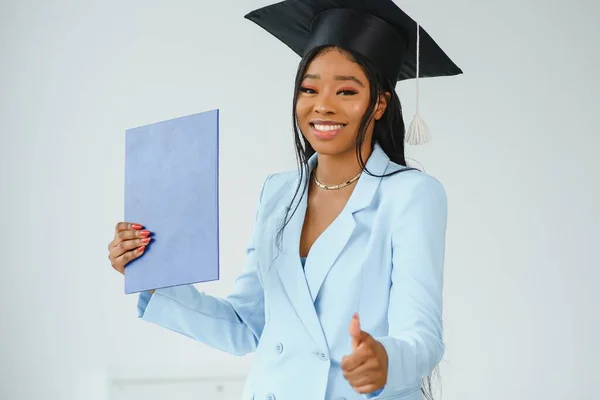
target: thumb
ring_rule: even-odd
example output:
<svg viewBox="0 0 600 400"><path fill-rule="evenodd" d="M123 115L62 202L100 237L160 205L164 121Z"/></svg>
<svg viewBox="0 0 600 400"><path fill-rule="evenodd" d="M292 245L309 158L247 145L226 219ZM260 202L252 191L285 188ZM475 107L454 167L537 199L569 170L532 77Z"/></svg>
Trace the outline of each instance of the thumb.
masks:
<svg viewBox="0 0 600 400"><path fill-rule="evenodd" d="M360 320L359 319L358 313L356 313L351 320L349 329L349 333L351 337L352 346L352 350L355 351L359 344L360 344L361 334Z"/></svg>

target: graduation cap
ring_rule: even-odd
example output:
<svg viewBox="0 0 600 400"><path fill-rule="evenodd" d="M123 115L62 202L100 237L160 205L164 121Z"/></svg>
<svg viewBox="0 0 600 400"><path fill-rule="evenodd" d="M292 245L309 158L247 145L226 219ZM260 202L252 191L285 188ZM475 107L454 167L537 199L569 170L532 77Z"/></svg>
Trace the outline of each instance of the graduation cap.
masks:
<svg viewBox="0 0 600 400"><path fill-rule="evenodd" d="M410 144L420 144L429 141L429 133L426 125L419 115L418 94L418 78L449 76L462 74L461 70L445 53L423 28L403 11L391 0L286 0L257 9L247 14L245 18L255 23L280 40L298 55L302 57L314 48L326 45L338 47L357 52L370 60L391 83L416 78L417 84L417 112L406 135L406 142Z"/></svg>

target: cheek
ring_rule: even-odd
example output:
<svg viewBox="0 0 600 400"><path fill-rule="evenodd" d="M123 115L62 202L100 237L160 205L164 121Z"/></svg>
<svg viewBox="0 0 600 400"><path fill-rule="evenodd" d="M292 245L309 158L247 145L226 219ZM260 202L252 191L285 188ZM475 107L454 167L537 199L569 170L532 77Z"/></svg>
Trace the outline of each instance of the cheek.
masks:
<svg viewBox="0 0 600 400"><path fill-rule="evenodd" d="M348 104L347 107L347 112L350 118L352 118L355 122L359 122L362 118L366 111L368 106L368 101L363 100L359 100Z"/></svg>
<svg viewBox="0 0 600 400"><path fill-rule="evenodd" d="M302 135L305 135L309 128L309 116L312 109L309 101L298 99L296 105L295 110L298 126Z"/></svg>
<svg viewBox="0 0 600 400"><path fill-rule="evenodd" d="M303 117L310 111L311 107L309 103L309 102L304 99L299 98L297 101L296 106L296 113L300 119Z"/></svg>

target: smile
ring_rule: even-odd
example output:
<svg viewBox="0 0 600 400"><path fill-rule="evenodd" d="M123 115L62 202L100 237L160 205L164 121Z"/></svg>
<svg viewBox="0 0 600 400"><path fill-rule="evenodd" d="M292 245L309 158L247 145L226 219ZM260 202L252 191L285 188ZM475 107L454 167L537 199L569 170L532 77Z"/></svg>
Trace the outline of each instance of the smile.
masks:
<svg viewBox="0 0 600 400"><path fill-rule="evenodd" d="M316 121L310 123L310 127L313 134L319 139L327 140L335 137L346 125L341 123Z"/></svg>

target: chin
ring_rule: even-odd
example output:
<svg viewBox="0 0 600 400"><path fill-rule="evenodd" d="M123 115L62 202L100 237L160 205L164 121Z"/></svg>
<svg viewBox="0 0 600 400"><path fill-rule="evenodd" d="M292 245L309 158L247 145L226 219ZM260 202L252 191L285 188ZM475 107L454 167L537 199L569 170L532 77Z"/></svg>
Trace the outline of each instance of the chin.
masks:
<svg viewBox="0 0 600 400"><path fill-rule="evenodd" d="M323 141L313 139L309 141L309 142L313 148L318 154L323 155L331 156L338 155L346 153L350 151L354 151L355 147L353 143L349 144L342 141L335 140Z"/></svg>

